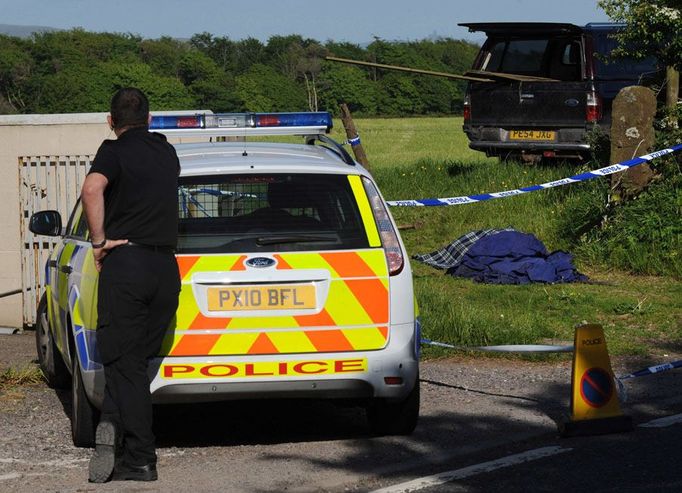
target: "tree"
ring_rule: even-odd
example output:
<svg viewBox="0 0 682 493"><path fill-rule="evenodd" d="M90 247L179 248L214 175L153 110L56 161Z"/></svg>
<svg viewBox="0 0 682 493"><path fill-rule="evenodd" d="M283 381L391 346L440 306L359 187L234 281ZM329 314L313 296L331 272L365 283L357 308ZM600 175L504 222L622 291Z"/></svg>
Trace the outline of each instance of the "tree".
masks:
<svg viewBox="0 0 682 493"><path fill-rule="evenodd" d="M255 64L245 73L236 77L236 91L243 104L244 110L257 112L288 111L304 111L306 107L306 98L303 90L296 82L279 73L271 67L261 64Z"/></svg>
<svg viewBox="0 0 682 493"><path fill-rule="evenodd" d="M25 45L20 39L0 35L0 113L18 113L25 109L29 101L25 93L34 71L34 62Z"/></svg>
<svg viewBox="0 0 682 493"><path fill-rule="evenodd" d="M636 58L643 58L649 56L654 56L667 67L666 85L667 89L666 105L670 108L676 107L679 94L679 71L682 67L682 12L680 8L680 0L599 0L598 5L614 20L628 24L617 36L621 46L613 53L617 56L630 56Z"/></svg>
<svg viewBox="0 0 682 493"><path fill-rule="evenodd" d="M189 45L184 42L166 36L153 40L143 40L139 45L140 56L143 61L152 67L153 70L160 75L178 77L180 70L180 64L183 56L189 49Z"/></svg>
<svg viewBox="0 0 682 493"><path fill-rule="evenodd" d="M198 50L212 58L217 65L224 71L235 73L237 66L237 45L227 37L215 37L208 32L204 32L199 34L195 34L190 41L191 45L198 49Z"/></svg>
<svg viewBox="0 0 682 493"><path fill-rule="evenodd" d="M319 91L320 107L337 115L339 103L346 103L352 113L366 115L374 115L377 111L377 103L376 84L368 78L365 70L354 66L345 65L329 62L325 62L319 80Z"/></svg>

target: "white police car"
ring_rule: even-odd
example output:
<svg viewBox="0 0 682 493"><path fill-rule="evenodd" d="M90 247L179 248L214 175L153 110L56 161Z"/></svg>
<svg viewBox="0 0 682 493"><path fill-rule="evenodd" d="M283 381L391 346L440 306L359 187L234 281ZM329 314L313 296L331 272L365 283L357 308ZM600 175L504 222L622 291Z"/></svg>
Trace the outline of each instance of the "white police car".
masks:
<svg viewBox="0 0 682 493"><path fill-rule="evenodd" d="M370 174L350 157L343 148L325 135L333 125L329 113L282 113L278 114L232 114L154 117L150 129L168 134L208 136L301 135L305 144L250 142L212 142L175 145L182 167L178 197L180 221L177 257L182 283L179 307L160 354L149 366L153 402L168 403L276 397L357 399L365 404L371 430L378 434L410 434L417 424L419 405L418 364L420 336L409 261L394 222ZM75 445L91 446L103 393L103 374L96 347L96 293L98 281L81 204L77 204L64 230L58 213L44 210L31 217L31 232L63 237L46 265L46 291L39 306L37 333L38 359L51 385L58 387L71 384L73 395L72 430Z"/></svg>

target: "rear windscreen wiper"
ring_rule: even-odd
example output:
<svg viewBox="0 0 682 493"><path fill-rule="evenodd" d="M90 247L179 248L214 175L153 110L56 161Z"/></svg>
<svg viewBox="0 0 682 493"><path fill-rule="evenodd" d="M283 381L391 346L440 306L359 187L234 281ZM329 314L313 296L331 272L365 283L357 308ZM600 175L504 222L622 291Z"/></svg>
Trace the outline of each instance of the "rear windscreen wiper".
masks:
<svg viewBox="0 0 682 493"><path fill-rule="evenodd" d="M333 239L328 236L299 235L298 235L282 235L278 236L274 236L260 237L256 239L256 244L260 246L287 243L312 242L329 241Z"/></svg>

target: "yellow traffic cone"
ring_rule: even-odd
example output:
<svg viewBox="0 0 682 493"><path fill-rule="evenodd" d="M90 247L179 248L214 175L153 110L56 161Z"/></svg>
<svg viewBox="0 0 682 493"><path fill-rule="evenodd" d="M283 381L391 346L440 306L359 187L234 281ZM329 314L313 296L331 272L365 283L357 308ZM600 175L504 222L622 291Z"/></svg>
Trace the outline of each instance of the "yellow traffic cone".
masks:
<svg viewBox="0 0 682 493"><path fill-rule="evenodd" d="M623 415L620 408L614 377L608 353L602 325L588 324L577 327L575 331L574 353L572 371L571 415L570 420L559 425L560 434L564 437L592 435L632 431L633 427L631 417Z"/></svg>

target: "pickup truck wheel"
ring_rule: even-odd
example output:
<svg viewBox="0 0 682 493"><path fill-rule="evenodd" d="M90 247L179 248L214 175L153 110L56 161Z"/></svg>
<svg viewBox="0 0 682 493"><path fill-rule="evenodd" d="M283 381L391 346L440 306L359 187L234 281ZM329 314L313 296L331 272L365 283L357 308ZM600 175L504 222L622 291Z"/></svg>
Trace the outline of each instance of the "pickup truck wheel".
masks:
<svg viewBox="0 0 682 493"><path fill-rule="evenodd" d="M420 395L419 379L417 378L413 389L404 400L396 402L382 399L376 399L370 403L366 410L367 417L371 432L375 435L410 435L416 427L419 415Z"/></svg>
<svg viewBox="0 0 682 493"><path fill-rule="evenodd" d="M77 352L74 347L72 358L72 397L71 420L72 437L74 445L78 447L93 447L95 443L95 432L99 417L99 412L90 402L87 396L84 388L78 356Z"/></svg>
<svg viewBox="0 0 682 493"><path fill-rule="evenodd" d="M53 332L50 327L47 309L47 301L46 294L43 294L39 303L36 315L37 319L35 331L37 355L40 368L46 380L49 387L57 389L63 389L68 388L70 381L70 374L56 345Z"/></svg>

